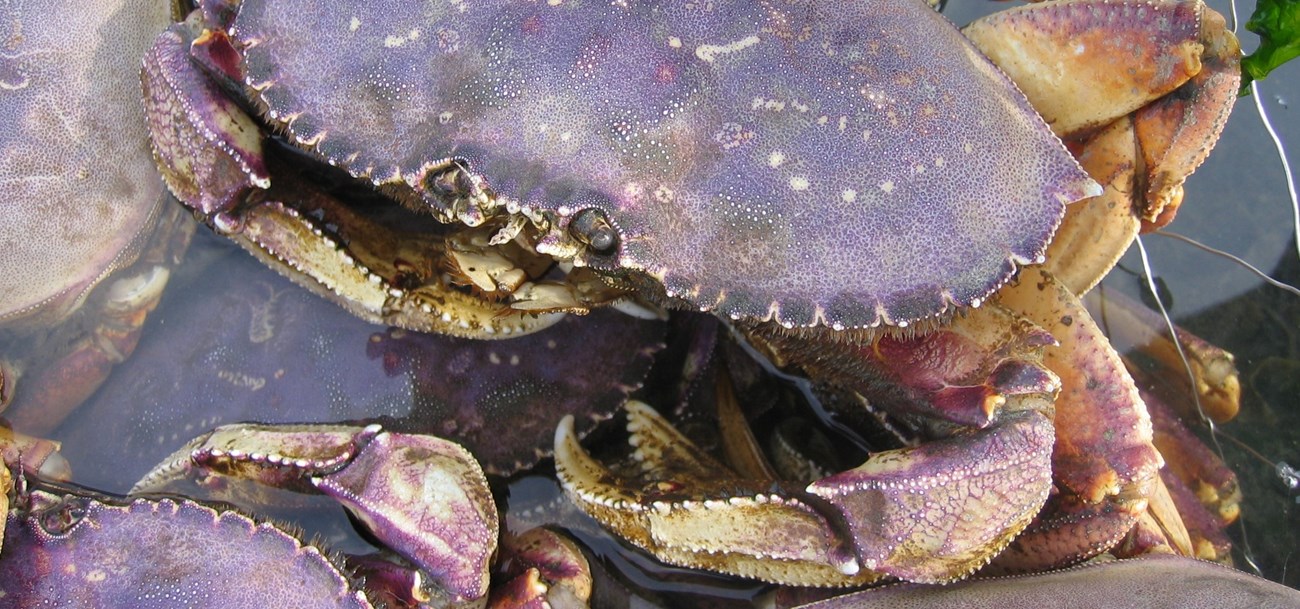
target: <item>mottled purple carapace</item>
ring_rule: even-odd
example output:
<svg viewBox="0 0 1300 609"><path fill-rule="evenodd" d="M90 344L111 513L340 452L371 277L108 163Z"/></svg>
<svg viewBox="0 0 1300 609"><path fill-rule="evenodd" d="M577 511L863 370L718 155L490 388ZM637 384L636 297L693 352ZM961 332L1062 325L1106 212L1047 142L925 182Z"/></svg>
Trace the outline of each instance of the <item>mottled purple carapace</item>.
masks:
<svg viewBox="0 0 1300 609"><path fill-rule="evenodd" d="M862 326L907 323L981 301L1011 276L1015 266L1039 260L1068 202L1099 192L1010 82L961 38L957 31L920 1L790 3L731 0L716 2L373 2L350 6L309 2L248 0L232 29L236 45L245 47L247 80L269 119L331 162L438 207L424 179L454 160L501 206L548 218L554 242L572 238L566 227L581 209L600 208L618 233L615 245L603 252L587 247L575 262L604 270L639 269L662 281L669 295L734 318L772 319L794 325ZM544 254L562 245L542 240Z"/></svg>

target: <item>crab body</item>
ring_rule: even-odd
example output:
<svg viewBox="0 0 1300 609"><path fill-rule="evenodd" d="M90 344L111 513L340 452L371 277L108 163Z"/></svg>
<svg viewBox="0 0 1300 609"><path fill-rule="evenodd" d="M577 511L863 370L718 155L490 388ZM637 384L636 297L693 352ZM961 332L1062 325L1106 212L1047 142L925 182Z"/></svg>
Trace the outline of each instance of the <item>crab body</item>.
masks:
<svg viewBox="0 0 1300 609"><path fill-rule="evenodd" d="M734 318L772 320L786 325L852 327L907 324L979 302L1010 277L1016 265L1039 261L1066 204L1097 190L1011 85L938 16L917 2L823 6L810 13L795 5L735 3L719 5L636 4L599 7L585 3L448 5L427 11L409 3L325 8L248 1L229 26L229 47L242 59L232 62L218 34L200 34L201 58L223 76L237 76L250 104L287 140L445 222L495 226L493 244L522 236L534 251L637 287L655 284L668 301ZM174 146L169 133L179 119L231 140L246 137L200 111L172 113L178 108L218 107L178 89L181 51L159 48L145 79L156 120L154 141L174 191L206 213L240 216L246 199L192 181L189 142ZM402 294L372 309L373 316L401 321ZM231 147L242 168L260 167L251 144ZM267 179L253 169L231 180L255 188ZM432 278L421 278L404 292L433 289ZM581 311L589 304L579 300L550 308ZM405 324L429 330L438 322L412 319ZM257 233L243 231L251 249L259 247ZM308 30L316 36L288 37L283 32ZM917 27L928 33L917 48Z"/></svg>
<svg viewBox="0 0 1300 609"><path fill-rule="evenodd" d="M169 203L151 162L132 72L150 39L167 23L167 10L150 2L101 3L59 22L44 17L60 10L62 5L37 2L0 7L0 118L6 126L0 137L0 239L4 252L4 272L0 274L0 405L20 404L5 415L33 433L42 433L89 395L114 365L130 354L145 316L160 294L171 268L193 229Z"/></svg>

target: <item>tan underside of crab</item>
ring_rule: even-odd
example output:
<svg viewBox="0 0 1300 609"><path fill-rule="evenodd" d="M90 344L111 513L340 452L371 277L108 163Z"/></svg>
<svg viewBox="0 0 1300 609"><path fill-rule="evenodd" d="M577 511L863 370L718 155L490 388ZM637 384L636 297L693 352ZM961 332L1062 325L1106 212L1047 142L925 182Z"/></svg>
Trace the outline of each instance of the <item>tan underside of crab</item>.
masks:
<svg viewBox="0 0 1300 609"><path fill-rule="evenodd" d="M1026 269L985 308L959 318L941 334L968 337L996 333L986 324L1006 324L1002 306L1052 334L1058 343L1041 349L1041 365L1060 379L1054 415L1056 440L1050 458L1051 480L1029 473L1001 474L1016 468L1049 468L1048 455L1001 456L984 446L1036 446L1007 430L1053 408L1026 404L1050 399L1054 388L1043 382L1019 394L991 392L981 406L984 429L944 439L968 443L970 464L953 463L951 473L931 473L921 448L878 453L857 469L840 475L851 488L830 485L788 489L764 480L744 481L711 465L684 465L683 454L664 460L644 437L647 419L641 406L630 417L646 472L621 478L587 456L562 427L557 434L557 470L568 493L588 512L667 562L801 585L850 585L877 577L867 569L918 581L951 581L985 565L1021 535L999 562L1007 569L1044 569L1082 560L1111 548L1145 516L1152 496L1164 497L1158 472L1164 462L1153 443L1151 419L1126 367L1075 295L1088 291L1108 272L1142 228L1168 223L1181 199L1182 182L1213 148L1236 94L1238 46L1219 15L1197 3L1148 2L1107 3L1106 15L1126 17L1107 23L1089 0L1020 7L968 26L966 35L1010 75L1105 190L1103 195L1072 205L1042 268ZM779 365L796 367L821 380L856 388L870 381L852 378L854 372L890 366L875 360L882 344L898 337L869 338L860 364L815 348L829 333L758 328L753 339ZM1031 331L1014 340L979 340L995 362L1016 362L1020 371L1035 369L1040 356L1024 344ZM752 548L715 532L731 528L741 513L753 526ZM972 378L990 389L1017 388L997 380L990 364ZM803 527L826 537L790 543L791 529ZM1056 490L1049 510L1030 524L1052 487ZM957 339L926 339L943 351ZM1165 509L1154 519L1173 523L1179 519ZM838 351L854 337L840 334ZM962 360L947 352L933 359ZM915 473L889 478L910 467ZM835 503L830 509L812 495ZM913 531L907 521L925 522Z"/></svg>

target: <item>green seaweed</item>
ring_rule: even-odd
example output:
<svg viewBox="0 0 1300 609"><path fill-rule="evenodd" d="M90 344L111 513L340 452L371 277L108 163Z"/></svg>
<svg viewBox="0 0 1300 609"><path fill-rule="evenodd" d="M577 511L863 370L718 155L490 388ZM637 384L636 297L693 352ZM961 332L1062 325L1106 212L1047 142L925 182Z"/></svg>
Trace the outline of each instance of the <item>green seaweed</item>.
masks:
<svg viewBox="0 0 1300 609"><path fill-rule="evenodd" d="M1246 24L1246 29L1260 36L1260 45L1255 52L1242 59L1243 78L1240 92L1243 96L1249 92L1249 85L1254 80L1262 79L1273 70L1300 55L1300 0L1259 0L1254 13Z"/></svg>

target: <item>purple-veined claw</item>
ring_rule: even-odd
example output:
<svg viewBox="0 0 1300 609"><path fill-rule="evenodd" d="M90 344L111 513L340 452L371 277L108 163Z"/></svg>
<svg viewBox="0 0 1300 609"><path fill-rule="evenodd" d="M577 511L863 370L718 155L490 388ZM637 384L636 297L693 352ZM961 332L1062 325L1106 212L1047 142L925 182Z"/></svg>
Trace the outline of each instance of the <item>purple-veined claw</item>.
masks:
<svg viewBox="0 0 1300 609"><path fill-rule="evenodd" d="M1042 507L1052 485L1052 402L1060 386L1057 377L1037 363L1044 348L1055 342L1041 328L998 307L989 305L935 332L912 337L886 336L858 345L847 341L826 351L827 329L784 330L767 326L746 326L753 342L785 364L862 391L874 388L886 398L881 402L909 420L928 420L943 438L914 447L875 453L862 466L808 485L741 478L692 445L646 405L631 401L627 407L633 465L613 472L586 455L563 426L557 431L556 470L567 493L587 512L666 562L803 585L844 586L890 575L916 581L949 581L967 576L1005 548Z"/></svg>
<svg viewBox="0 0 1300 609"><path fill-rule="evenodd" d="M453 603L482 598L488 591L488 568L497 544L498 522L495 503L481 470L467 450L452 442L429 436L380 432L341 470L313 478L313 485L341 502L369 528L385 545L413 561L432 581L434 588L426 591L426 600L442 589Z"/></svg>
<svg viewBox="0 0 1300 609"><path fill-rule="evenodd" d="M497 544L498 516L482 470L466 450L452 442L433 437L385 432L379 425L360 427L317 425L283 426L229 425L198 438L153 470L133 488L134 493L162 490L175 481L188 480L210 491L214 498L243 502L262 497L261 485L303 492L321 492L338 500L371 529L372 534L416 565L427 579L416 578L414 597L461 603L486 596L489 565Z"/></svg>
<svg viewBox="0 0 1300 609"><path fill-rule="evenodd" d="M203 30L202 24L192 19L172 26L157 38L146 55L141 79L154 152L161 173L170 190L185 204L207 215L231 215L248 190L269 188L270 180L263 156L261 131L244 110L225 94L216 81L198 69L190 55L192 45L230 44L223 33Z"/></svg>
<svg viewBox="0 0 1300 609"><path fill-rule="evenodd" d="M726 467L707 456L645 404L630 400L626 406L635 459L640 462L624 475L614 474L584 451L573 434L571 417L562 421L556 433L556 469L563 488L580 508L631 542L669 563L796 585L849 585L870 582L879 576L861 570L851 548L839 539L835 525L807 501L808 495L761 480L740 480Z"/></svg>
<svg viewBox="0 0 1300 609"><path fill-rule="evenodd" d="M847 525L864 568L916 582L944 582L965 577L995 556L1029 523L1047 497L1051 484L1050 454L1054 436L1051 419L1034 409L1004 414L990 428L910 448L874 454L863 466L815 482L807 489L833 506Z"/></svg>

